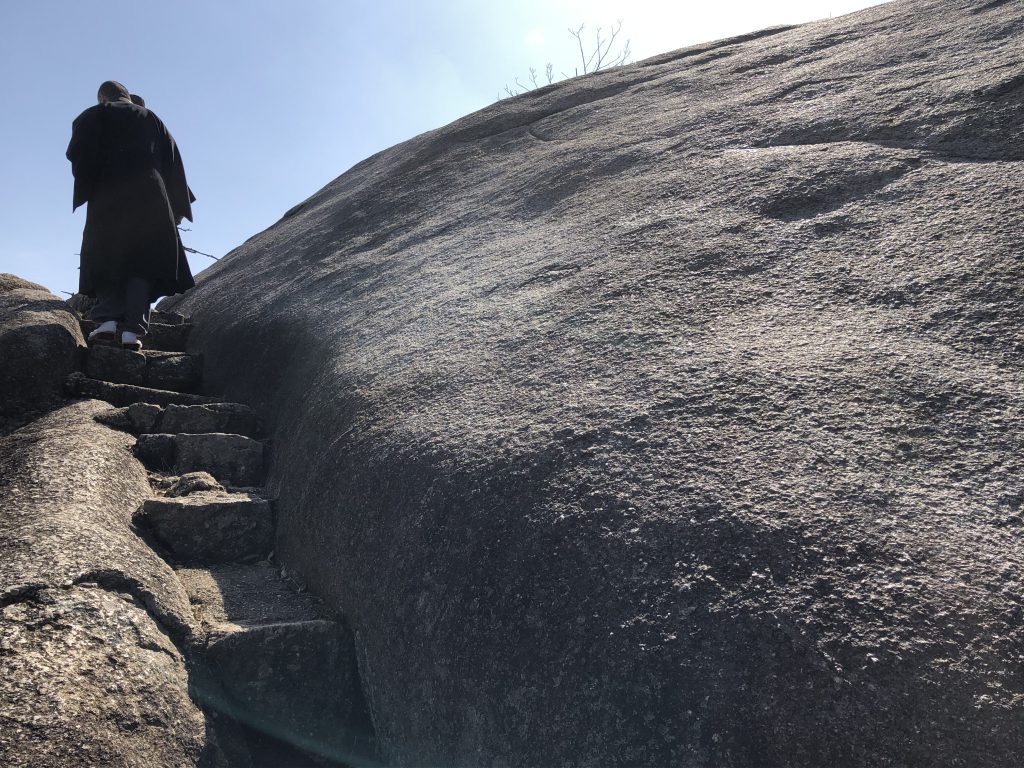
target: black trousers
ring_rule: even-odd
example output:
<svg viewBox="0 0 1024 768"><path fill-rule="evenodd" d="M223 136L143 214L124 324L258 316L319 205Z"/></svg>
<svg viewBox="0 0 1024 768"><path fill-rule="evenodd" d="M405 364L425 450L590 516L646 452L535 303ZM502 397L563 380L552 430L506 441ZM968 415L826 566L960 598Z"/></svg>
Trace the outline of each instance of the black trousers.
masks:
<svg viewBox="0 0 1024 768"><path fill-rule="evenodd" d="M97 303L90 312L90 319L97 322L117 321L119 330L133 332L140 336L144 335L148 329L150 314L150 301L151 285L145 278L129 278L125 283L97 288Z"/></svg>

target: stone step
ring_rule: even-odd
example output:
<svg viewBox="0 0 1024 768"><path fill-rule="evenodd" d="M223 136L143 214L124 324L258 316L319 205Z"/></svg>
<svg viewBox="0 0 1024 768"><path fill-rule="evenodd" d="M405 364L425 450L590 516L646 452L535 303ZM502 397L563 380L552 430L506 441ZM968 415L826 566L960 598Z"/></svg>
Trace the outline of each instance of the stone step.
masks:
<svg viewBox="0 0 1024 768"><path fill-rule="evenodd" d="M135 455L150 469L178 474L202 471L208 472L220 482L234 487L254 487L261 484L263 471L263 443L243 435L219 433L189 434L173 434L157 433L140 435L136 440Z"/></svg>
<svg viewBox="0 0 1024 768"><path fill-rule="evenodd" d="M187 342L193 326L187 323L171 324L154 322L150 324L148 333L143 337L143 346L148 349L177 352L182 352L186 350ZM86 336L98 327L99 323L87 320L81 320L82 335Z"/></svg>
<svg viewBox="0 0 1024 768"><path fill-rule="evenodd" d="M312 748L328 756L339 756L351 749L352 721L364 720L352 637L341 623L320 619L315 620L260 625L209 639L204 652L204 668L210 675L218 701L206 702L216 709L230 713L241 722L251 723L300 748Z"/></svg>
<svg viewBox="0 0 1024 768"><path fill-rule="evenodd" d="M205 405L170 405L165 408L154 405L139 403L106 415L102 419L103 423L138 434L164 433L168 434L179 433L199 434L204 433L230 433L256 438L262 434L262 421L249 407L242 404L225 402Z"/></svg>
<svg viewBox="0 0 1024 768"><path fill-rule="evenodd" d="M206 640L195 675L199 684L193 687L208 708L224 713L295 746L329 758L362 758L360 764L373 756L372 728L359 684L354 644L350 631L343 624L323 617L321 605L313 596L293 591L271 565L224 565L201 569L180 569L176 571L189 596L199 629L196 635Z"/></svg>
<svg viewBox="0 0 1024 768"><path fill-rule="evenodd" d="M270 501L251 493L220 493L213 491L201 491L174 498L160 497L146 500L136 513L135 520L150 530L156 539L177 561L192 563L219 563L260 560L270 552L273 536L273 517Z"/></svg>
<svg viewBox="0 0 1024 768"><path fill-rule="evenodd" d="M114 383L125 384L182 392L192 392L198 389L201 383L201 357L184 353L147 350L142 353L112 346L94 345L89 348L86 355L85 372L89 377Z"/></svg>
<svg viewBox="0 0 1024 768"><path fill-rule="evenodd" d="M316 598L307 592L297 592L286 583L273 565L261 564L224 564L201 568L180 568L175 571L187 591L202 636L223 636L261 625L310 621L322 618L322 606Z"/></svg>
<svg viewBox="0 0 1024 768"><path fill-rule="evenodd" d="M135 403L147 403L163 406L174 404L187 405L202 405L222 402L220 398L178 392L127 384L119 384L91 378L80 372L70 373L65 382L66 391L73 397L103 400L117 407L125 407Z"/></svg>

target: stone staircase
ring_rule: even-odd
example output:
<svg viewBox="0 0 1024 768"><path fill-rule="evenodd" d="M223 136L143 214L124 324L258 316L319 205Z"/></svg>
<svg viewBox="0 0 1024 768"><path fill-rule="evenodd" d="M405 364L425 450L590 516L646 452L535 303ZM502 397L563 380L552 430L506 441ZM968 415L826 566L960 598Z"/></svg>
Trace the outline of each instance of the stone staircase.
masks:
<svg viewBox="0 0 1024 768"><path fill-rule="evenodd" d="M192 327L181 315L155 312L142 353L98 344L87 351L83 372L70 375L66 387L72 396L105 400L118 408L102 419L108 426L136 434L135 455L149 470L153 494L138 510L134 520L143 537L174 569L189 596L194 614L192 636L180 641L190 664L190 686L195 700L212 716L220 746L230 766L373 764L372 730L359 684L353 640L345 624L327 614L318 600L288 584L272 561L275 522L273 503L261 489L265 457L261 420L248 406L201 395L202 360L184 350ZM96 325L82 320L85 335Z"/></svg>

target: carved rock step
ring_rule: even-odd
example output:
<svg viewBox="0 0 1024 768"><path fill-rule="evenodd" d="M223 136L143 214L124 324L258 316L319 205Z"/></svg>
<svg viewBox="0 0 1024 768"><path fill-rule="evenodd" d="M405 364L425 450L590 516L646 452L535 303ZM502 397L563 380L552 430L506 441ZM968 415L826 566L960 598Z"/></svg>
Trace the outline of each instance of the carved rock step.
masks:
<svg viewBox="0 0 1024 768"><path fill-rule="evenodd" d="M181 569L176 572L186 589L206 644L197 676L202 682L194 687L204 704L301 748L333 759L372 756L371 726L359 685L353 639L345 625L321 618L319 601L309 595L293 592L270 565L227 565L201 569Z"/></svg>
<svg viewBox="0 0 1024 768"><path fill-rule="evenodd" d="M262 480L263 464L263 445L259 441L237 434L210 433L206 434L143 434L138 437L135 447L135 455L151 469L179 474L201 471L207 471L220 482L230 486L243 487L257 487Z"/></svg>
<svg viewBox="0 0 1024 768"><path fill-rule="evenodd" d="M190 394L133 385L112 383L88 377L78 371L69 375L66 380L66 390L70 396L103 400L117 407L124 407L136 403L148 403L164 406L172 404L193 405L209 404L222 402L220 398Z"/></svg>
<svg viewBox="0 0 1024 768"><path fill-rule="evenodd" d="M210 639L204 652L204 669L209 676L211 699L203 703L271 734L297 747L335 759L349 757L356 751L366 752L370 726L359 684L354 644L350 633L341 623L327 620L306 621L262 625Z"/></svg>
<svg viewBox="0 0 1024 768"><path fill-rule="evenodd" d="M171 405L164 407L143 403L138 403L102 416L103 423L138 434L161 433L231 433L256 438L262 433L262 421L248 406L236 403L215 403L204 405Z"/></svg>
<svg viewBox="0 0 1024 768"><path fill-rule="evenodd" d="M292 623L319 619L322 615L320 602L311 594L297 592L284 581L273 566L262 564L243 565L225 564L202 568L182 568L175 570L188 595L202 636L212 635L221 636L264 624Z"/></svg>
<svg viewBox="0 0 1024 768"><path fill-rule="evenodd" d="M118 347L98 345L88 348L85 369L86 376L115 383L129 384L173 391L188 392L198 389L201 381L201 360L196 356L183 353L147 350L142 353L123 349Z"/></svg>
<svg viewBox="0 0 1024 768"><path fill-rule="evenodd" d="M211 492L199 492L177 498L156 498L146 500L136 514L136 520L149 529L160 543L179 561L197 563L218 563L259 559L269 554L273 537L273 519L270 501L246 492L230 494Z"/></svg>
<svg viewBox="0 0 1024 768"><path fill-rule="evenodd" d="M186 323L171 324L152 322L149 327L149 331L143 339L144 347L148 349L176 352L182 352L186 350L187 342L193 326ZM87 320L81 320L82 333L86 336L98 327L99 323Z"/></svg>

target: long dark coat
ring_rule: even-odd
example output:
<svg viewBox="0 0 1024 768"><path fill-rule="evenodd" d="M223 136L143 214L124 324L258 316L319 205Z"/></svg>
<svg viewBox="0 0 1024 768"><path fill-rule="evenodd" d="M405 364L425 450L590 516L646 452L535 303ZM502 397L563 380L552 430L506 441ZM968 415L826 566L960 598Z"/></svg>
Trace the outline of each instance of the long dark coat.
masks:
<svg viewBox="0 0 1024 768"><path fill-rule="evenodd" d="M125 100L94 105L75 119L67 152L75 179L73 209L88 201L87 215L81 250L80 293L96 297L97 288L113 287L132 277L144 277L152 283L152 299L185 291L195 284L176 227L177 216L192 220L191 195L176 144L161 120L151 111Z"/></svg>

